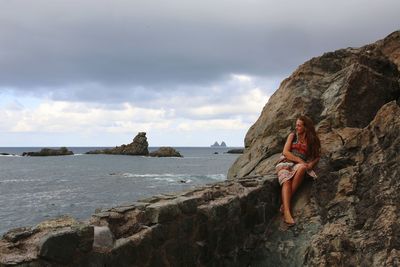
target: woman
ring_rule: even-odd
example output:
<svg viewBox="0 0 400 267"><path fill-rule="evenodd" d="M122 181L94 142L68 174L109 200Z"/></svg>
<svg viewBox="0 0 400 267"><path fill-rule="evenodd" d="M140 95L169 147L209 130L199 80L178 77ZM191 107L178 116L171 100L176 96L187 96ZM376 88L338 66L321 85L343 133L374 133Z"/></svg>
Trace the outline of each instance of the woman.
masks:
<svg viewBox="0 0 400 267"><path fill-rule="evenodd" d="M309 117L302 115L296 121L295 133L290 133L285 144L282 155L279 162L276 166L279 182L282 187L281 193L282 201L281 211L283 214L283 218L285 223L290 226L294 225L295 223L291 213L290 206L291 199L294 194L300 185L306 173L316 179L316 175L313 169L319 161L321 148L320 141L316 133L314 125L312 121Z"/></svg>

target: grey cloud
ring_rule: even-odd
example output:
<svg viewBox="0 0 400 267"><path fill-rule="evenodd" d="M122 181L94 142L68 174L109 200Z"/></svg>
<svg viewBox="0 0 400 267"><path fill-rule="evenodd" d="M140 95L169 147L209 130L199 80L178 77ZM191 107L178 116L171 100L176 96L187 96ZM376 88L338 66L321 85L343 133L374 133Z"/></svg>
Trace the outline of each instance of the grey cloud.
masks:
<svg viewBox="0 0 400 267"><path fill-rule="evenodd" d="M227 74L238 73L261 76L286 76L297 66L312 56L317 56L323 52L347 46L359 46L383 37L398 27L400 20L397 15L400 5L399 1L382 1L378 4L361 1L304 1L296 3L267 1L203 1L199 3L188 1L41 1L2 1L0 13L0 88L7 88L39 94L49 94L53 99L118 102L127 99L152 99L169 91L189 90L193 84L204 88L213 83L226 80Z"/></svg>

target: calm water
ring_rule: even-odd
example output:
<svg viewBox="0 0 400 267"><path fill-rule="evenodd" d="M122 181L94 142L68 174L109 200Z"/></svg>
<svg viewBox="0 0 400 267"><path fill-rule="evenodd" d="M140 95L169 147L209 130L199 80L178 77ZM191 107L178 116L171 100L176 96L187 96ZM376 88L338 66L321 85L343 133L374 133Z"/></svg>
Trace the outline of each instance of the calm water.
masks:
<svg viewBox="0 0 400 267"><path fill-rule="evenodd" d="M192 188L198 185L216 182L226 179L226 173L238 155L225 153L229 148L177 148L185 158L154 158L138 156L100 155L87 155L81 154L95 148L68 148L74 151L75 156L40 157L0 156L0 233L4 233L7 229L23 226L32 226L44 220L65 214L69 214L78 219L87 219L98 208L105 208L128 203L160 193L174 192ZM26 151L39 151L41 148L0 148L0 152L15 154L19 155ZM156 149L150 148L150 152Z"/></svg>

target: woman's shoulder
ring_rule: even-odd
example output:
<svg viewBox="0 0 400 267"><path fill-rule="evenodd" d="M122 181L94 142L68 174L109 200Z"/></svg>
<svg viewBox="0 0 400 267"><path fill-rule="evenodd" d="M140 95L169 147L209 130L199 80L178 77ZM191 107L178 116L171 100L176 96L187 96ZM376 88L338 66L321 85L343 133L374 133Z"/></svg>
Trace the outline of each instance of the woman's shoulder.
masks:
<svg viewBox="0 0 400 267"><path fill-rule="evenodd" d="M291 132L290 134L289 132L288 139L292 139L293 140L296 136L297 135L293 132Z"/></svg>

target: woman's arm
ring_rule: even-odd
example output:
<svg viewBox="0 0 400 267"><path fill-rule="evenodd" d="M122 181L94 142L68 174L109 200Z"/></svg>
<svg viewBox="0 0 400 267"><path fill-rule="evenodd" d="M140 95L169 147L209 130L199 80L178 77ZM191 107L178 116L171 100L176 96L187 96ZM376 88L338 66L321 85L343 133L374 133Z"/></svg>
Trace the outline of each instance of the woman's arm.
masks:
<svg viewBox="0 0 400 267"><path fill-rule="evenodd" d="M291 147L294 137L294 133L290 133L288 137L284 147L283 152L282 154L289 160L298 163L305 163L305 161L299 157L294 155L295 154L291 153Z"/></svg>

